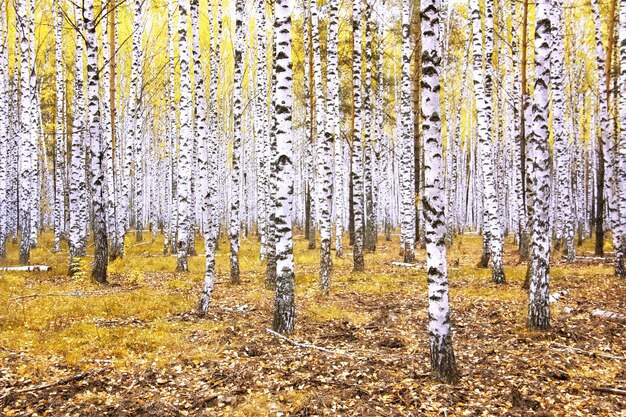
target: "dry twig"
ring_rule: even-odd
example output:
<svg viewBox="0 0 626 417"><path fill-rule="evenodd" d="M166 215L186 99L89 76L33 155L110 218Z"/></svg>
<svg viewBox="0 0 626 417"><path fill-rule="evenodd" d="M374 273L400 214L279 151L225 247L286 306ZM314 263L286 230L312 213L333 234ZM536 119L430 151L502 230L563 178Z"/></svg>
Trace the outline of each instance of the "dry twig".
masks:
<svg viewBox="0 0 626 417"><path fill-rule="evenodd" d="M265 329L268 333L277 337L285 341L294 346L302 348L306 348L315 349L326 353L353 358L353 355L345 353L334 351L323 347L308 343L304 343L298 342L285 336L270 329Z"/></svg>
<svg viewBox="0 0 626 417"><path fill-rule="evenodd" d="M598 386L600 387L594 387L593 390L595 391L612 394L617 395L626 396L626 390L610 387L602 386Z"/></svg>
<svg viewBox="0 0 626 417"><path fill-rule="evenodd" d="M578 348L564 345L557 343L552 343L553 347L561 348L567 350L578 353L593 357L598 357L608 359L612 359L617 360L626 361L626 357L622 357L614 355L609 354L597 353L588 351Z"/></svg>

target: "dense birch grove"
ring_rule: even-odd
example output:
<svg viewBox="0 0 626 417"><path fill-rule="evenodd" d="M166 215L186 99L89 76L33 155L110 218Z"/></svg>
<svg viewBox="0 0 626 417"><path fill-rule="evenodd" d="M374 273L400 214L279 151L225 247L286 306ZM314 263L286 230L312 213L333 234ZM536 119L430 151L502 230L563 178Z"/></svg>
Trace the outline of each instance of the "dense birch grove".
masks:
<svg viewBox="0 0 626 417"><path fill-rule="evenodd" d="M475 254L478 266L489 268L492 282L505 285L504 256L527 263L528 328L550 329L550 268L556 254L573 263L584 240L595 241L595 256L613 258L615 276L626 277L626 2L471 0L464 2L400 0L275 0L208 0L2 1L0 12L0 257L5 257L7 241L19 242L19 263L26 266L42 232L54 232L53 252L67 251L67 274L89 273L100 284L109 283L108 262L127 256L124 248L164 235L163 256L176 256L176 272L189 272L189 257L204 256L203 283L198 289L198 313L204 315L211 309L216 278L215 259L220 236L227 237L230 250L228 281L235 287L248 273L240 242L252 239L260 241L257 257L267 265L263 284L275 292L272 330L288 334L298 326L294 240L304 234L310 251L320 251L319 290L323 296L333 291L333 258L352 257L354 273L368 275L372 265L367 257L398 234L398 262L416 268L415 278L428 280L428 329L433 377L455 383L460 376L453 349L453 310L449 302L447 249L468 234L481 234L484 252ZM514 242L515 252L505 253L505 242ZM426 248L426 259L415 256L418 247Z"/></svg>

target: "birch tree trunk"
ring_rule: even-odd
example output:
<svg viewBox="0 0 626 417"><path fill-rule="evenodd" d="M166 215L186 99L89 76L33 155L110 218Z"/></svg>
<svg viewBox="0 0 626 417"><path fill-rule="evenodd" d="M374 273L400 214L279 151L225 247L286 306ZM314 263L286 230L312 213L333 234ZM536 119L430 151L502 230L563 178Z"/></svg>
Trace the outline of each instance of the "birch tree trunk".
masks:
<svg viewBox="0 0 626 417"><path fill-rule="evenodd" d="M178 211L177 216L178 229L177 240L177 271L188 271L188 258L189 233L192 228L189 218L191 195L191 161L193 150L193 142L191 126L192 120L191 93L189 55L189 48L187 35L189 0L179 0L179 17L178 36L180 59L180 133L177 188Z"/></svg>
<svg viewBox="0 0 626 417"><path fill-rule="evenodd" d="M549 118L549 104L548 87L550 83L550 66L552 37L551 12L549 2L539 2L536 7L535 58L535 83L533 107L533 129L528 148L529 158L532 164L530 179L533 198L533 218L531 236L530 282L529 295L529 304L527 326L532 329L546 329L550 327L549 286L550 226L549 217L550 187L550 167L548 142L549 138L548 122Z"/></svg>
<svg viewBox="0 0 626 417"><path fill-rule="evenodd" d="M123 255L122 240L120 235L118 222L119 218L118 193L115 184L116 171L114 165L114 154L117 144L115 140L116 133L115 112L115 63L116 55L115 51L116 31L115 19L116 15L116 7L111 0L107 5L107 10L102 19L103 57L109 62L105 62L102 72L103 99L102 104L102 123L104 147L104 163L106 183L106 204L107 230L109 237L109 256L112 261Z"/></svg>
<svg viewBox="0 0 626 417"><path fill-rule="evenodd" d="M31 236L31 211L33 196L34 160L36 156L36 149L32 142L31 127L31 112L32 98L29 80L30 71L29 60L30 53L29 42L29 18L27 14L27 0L17 0L16 5L16 36L18 41L20 54L19 60L20 70L20 85L19 134L20 138L19 157L19 165L20 169L19 178L19 204L18 221L21 227L21 234L19 256L19 264L28 264L30 260Z"/></svg>
<svg viewBox="0 0 626 417"><path fill-rule="evenodd" d="M460 376L456 366L452 342L448 296L448 286L445 235L446 231L443 157L441 128L440 81L441 49L439 37L440 15L438 0L421 0L422 58L422 99L421 103L422 129L424 139L425 189L424 200L425 236L427 255L427 264L429 308L429 327L431 362L431 371L435 378L447 383L457 382Z"/></svg>
<svg viewBox="0 0 626 417"><path fill-rule="evenodd" d="M613 221L614 211L614 194L612 188L612 184L614 180L613 169L613 140L610 134L610 123L608 109L607 77L606 66L607 58L602 39L601 15L599 9L598 0L591 0L591 6L594 19L595 29L596 59L598 79L598 92L600 139L597 144L598 151L597 192L596 223L595 227L596 237L596 245L595 250L596 256L602 256L604 252L603 248L604 240L604 218L605 204L609 215L608 219ZM611 221L608 227L612 227Z"/></svg>
<svg viewBox="0 0 626 417"><path fill-rule="evenodd" d="M478 116L478 126L479 154L481 161L482 179L484 184L485 226L487 231L485 238L489 239L490 246L489 250L492 260L492 280L497 283L504 283L505 279L502 262L503 241L500 220L498 199L496 187L493 151L493 141L491 137L492 109L492 71L493 33L492 0L485 0L485 69L483 74L482 61L482 46L480 8L477 0L472 0L470 4L473 31L474 83Z"/></svg>
<svg viewBox="0 0 626 417"><path fill-rule="evenodd" d="M78 272L78 266L79 258L84 257L86 253L87 227L87 208L86 169L85 138L84 131L86 127L85 120L84 97L83 93L84 85L84 76L83 69L84 65L83 48L83 18L77 13L76 44L76 53L74 83L73 111L70 178L69 203L69 226L70 274Z"/></svg>
<svg viewBox="0 0 626 417"><path fill-rule="evenodd" d="M276 169L276 207L275 222L276 244L276 289L273 330L280 333L289 333L294 330L295 310L295 279L292 234L292 214L294 178L292 140L293 139L292 124L293 86L291 26L291 0L277 0L275 6L275 21L276 41L274 46L276 50L276 94L273 98L277 124L276 136L277 154L275 159Z"/></svg>
<svg viewBox="0 0 626 417"><path fill-rule="evenodd" d="M197 311L202 315L206 314L211 301L214 284L215 254L215 241L217 237L217 225L214 220L216 189L216 182L212 179L216 164L216 129L214 125L211 129L207 123L207 101L205 95L204 75L201 64L199 24L199 0L191 0L192 39L196 85L196 120L199 139L198 165L200 172L200 178L199 182L202 200L202 229L204 234L205 256L205 266L204 285ZM212 60L211 73L216 71L216 60ZM211 90L213 100L216 101L216 91ZM210 21L214 21L212 14L210 12ZM213 45L211 45L211 54L213 57Z"/></svg>
<svg viewBox="0 0 626 417"><path fill-rule="evenodd" d="M98 53L98 48L96 36L96 27L94 19L93 0L85 0L83 12L86 32L87 76L88 80L87 89L88 111L88 132L90 139L90 166L92 201L94 246L94 262L91 275L92 279L99 283L107 283L108 251L107 225L106 220L105 176L106 168L104 164L104 146L100 123L99 80L99 71L97 59Z"/></svg>
<svg viewBox="0 0 626 417"><path fill-rule="evenodd" d="M64 222L65 218L64 189L65 161L66 157L65 150L66 148L64 127L64 104L65 96L63 48L62 37L62 31L63 13L60 2L56 4L54 13L55 47L56 92L55 144L54 173L54 242L53 251L57 253L60 249L60 243L65 227ZM0 198L4 199L2 195Z"/></svg>
<svg viewBox="0 0 626 417"><path fill-rule="evenodd" d="M7 2L0 3L0 259L6 259L6 246L7 236L9 229L8 212L9 204L8 202L10 194L8 188L10 184L10 176L12 169L9 148L9 110L11 95L9 88L8 57L8 35L6 13L6 6Z"/></svg>
<svg viewBox="0 0 626 417"><path fill-rule="evenodd" d="M167 134L166 153L170 157L166 175L165 194L166 192L166 220L163 252L166 256L169 250L173 254L176 252L175 235L177 220L174 211L176 206L175 202L177 195L175 189L176 178L175 177L175 170L177 155L176 147L177 143L176 108L176 103L174 95L175 84L174 79L174 37L173 18L175 2L167 2L167 63L166 67L167 99L166 97L168 110L167 115Z"/></svg>
<svg viewBox="0 0 626 417"><path fill-rule="evenodd" d="M366 3L365 28L366 33L365 58L365 85L364 110L363 114L365 120L370 122L364 123L364 133L363 137L364 145L364 185L365 207L365 224L364 249L371 251L375 251L377 230L374 200L374 145L376 124L372 118L373 112L373 102L376 95L372 87L372 25L371 21L372 17L372 9L370 4Z"/></svg>
<svg viewBox="0 0 626 417"><path fill-rule="evenodd" d="M144 214L144 182L144 155L146 154L142 115L144 110L142 101L143 89L143 55L142 42L144 25L143 12L143 0L135 0L134 11L133 56L132 71L134 91L135 95L130 97L131 103L132 130L129 139L133 144L134 190L134 202L135 236L136 242L143 242Z"/></svg>
<svg viewBox="0 0 626 417"><path fill-rule="evenodd" d="M404 262L410 263L415 261L415 234L416 230L415 177L415 149L412 129L411 108L411 95L410 62L411 53L410 38L410 21L409 0L402 0L402 73L401 96L401 122L402 130L401 134L402 148L401 186L402 192L402 229Z"/></svg>
<svg viewBox="0 0 626 417"><path fill-rule="evenodd" d="M323 293L328 293L330 289L331 272L332 268L331 247L333 180L333 146L335 138L336 114L328 114L328 118L333 119L332 124L326 117L324 110L324 101L322 85L322 74L321 55L319 45L319 23L316 0L311 0L311 6L315 72L315 81L317 94L316 109L316 119L318 124L317 153L318 162L317 177L317 194L319 198L319 226L321 243L320 248L320 288ZM333 100L335 96L331 95L330 83L335 83L333 93L338 96L336 81L338 75L336 63L331 64L327 69L327 75L330 99ZM336 36L336 25L328 36ZM338 110L333 103L330 112Z"/></svg>
<svg viewBox="0 0 626 417"><path fill-rule="evenodd" d="M355 271L363 271L365 268L363 252L364 240L363 231L364 221L364 208L363 204L364 196L363 171L363 163L362 159L363 151L362 140L363 136L362 127L363 122L361 117L362 109L362 78L361 74L362 36L361 27L362 13L361 0L352 0L353 14L353 36L354 40L353 49L353 58L354 132L352 147L352 158L351 173L353 192L352 201L353 201L354 235L353 257Z"/></svg>
<svg viewBox="0 0 626 417"><path fill-rule="evenodd" d="M570 145L565 127L565 98L564 75L564 29L563 25L564 13L562 0L552 0L552 20L554 24L552 30L554 50L551 54L551 67L550 71L552 84L552 100L554 147L557 166L556 172L558 188L558 203L556 207L559 212L563 229L563 236L565 247L566 259L571 263L575 258L574 235L574 214L572 208L571 166L569 149Z"/></svg>
<svg viewBox="0 0 626 417"><path fill-rule="evenodd" d="M620 246L615 248L616 257L615 264L615 274L623 278L626 277L626 268L625 264L626 254L626 0L620 0L619 17L619 48L620 66L619 89L619 117L621 126L621 130L616 158L616 163L618 183L618 197L617 199L621 224L617 225L620 229L619 235L621 236Z"/></svg>
<svg viewBox="0 0 626 417"><path fill-rule="evenodd" d="M267 252L269 181L268 153L269 149L268 130L269 126L268 119L268 91L266 22L265 17L266 11L265 0L257 0L256 7L257 52L255 118L256 135L255 139L257 158L257 186L258 192L257 207L258 227L261 245L260 252L260 259L264 260Z"/></svg>
<svg viewBox="0 0 626 417"><path fill-rule="evenodd" d="M335 211L335 255L339 258L343 257L343 180L343 153L342 142L339 131L340 125L339 108L340 104L339 91L339 71L338 48L339 35L338 28L338 11L339 7L338 0L331 0L329 4L329 16L327 42L327 101L328 109L326 129L326 140L334 144L334 155L335 175L334 182L331 178L331 186L334 191ZM323 237L322 238L322 248L324 246ZM322 288L325 283L322 281ZM328 151L333 152L332 148ZM332 177L332 168L330 174ZM328 154L326 157L331 158ZM333 261L329 260L329 264ZM330 228L328 232L330 235Z"/></svg>
<svg viewBox="0 0 626 417"><path fill-rule="evenodd" d="M277 39L276 12L277 4L273 5L273 16L274 26L272 32L272 61L271 84L270 88L271 94L270 119L271 123L269 133L269 157L268 162L270 173L269 177L268 220L268 227L265 282L265 287L271 289L276 286L277 276L277 266L276 247L277 238L276 229L277 185L277 168L276 161L277 147L276 136L278 123L275 105L275 101L277 96Z"/></svg>
<svg viewBox="0 0 626 417"><path fill-rule="evenodd" d="M242 126L241 127L242 111L243 68L244 66L243 57L245 44L243 19L244 7L243 0L236 0L235 29L234 68L233 111L233 128L232 161L232 172L229 234L230 246L230 279L231 283L236 284L240 282L239 258L240 232L240 197L239 192L241 172L241 154Z"/></svg>

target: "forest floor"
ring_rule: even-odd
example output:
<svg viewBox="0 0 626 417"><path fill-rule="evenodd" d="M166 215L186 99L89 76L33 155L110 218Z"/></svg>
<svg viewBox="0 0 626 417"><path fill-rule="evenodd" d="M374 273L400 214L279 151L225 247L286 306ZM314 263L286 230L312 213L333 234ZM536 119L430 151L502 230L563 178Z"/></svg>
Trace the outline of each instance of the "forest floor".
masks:
<svg viewBox="0 0 626 417"><path fill-rule="evenodd" d="M32 263L52 265L48 272L0 272L0 415L161 416L262 416L267 415L384 416L626 416L626 397L597 391L600 386L626 389L626 324L591 316L594 309L626 313L626 282L614 277L611 261L584 259L572 264L562 263L558 253L553 254L551 291L569 291L552 306L552 329L548 332L526 331L527 292L521 288L526 268L519 261L513 243L507 240L505 266L507 285L492 284L489 270L475 268L481 249L481 237L473 234L457 237L449 253L451 300L456 358L463 377L457 386L442 385L429 378L426 281L424 269L392 266L399 258L397 236L392 243L380 240L376 252L366 255L366 273L351 273L351 250L345 259L334 259L332 292L322 297L317 289L319 250L309 250L301 235L296 242L297 327L290 339L328 349L296 346L267 332L271 326L273 293L263 288L264 263L259 260L257 239L243 239L241 251L242 284L229 285L227 243L222 240L217 261L217 284L208 316L201 318L194 313L202 285L204 257L191 257L189 273L174 273L176 258L161 255L162 240L135 244L130 236L126 257L110 263L110 286L97 286L89 281L87 272L71 279L66 275L67 250L53 255L50 234L46 233L32 254ZM5 265L16 265L17 246L12 244ZM592 241L577 249L589 257ZM426 253L418 250L418 259L422 265Z"/></svg>

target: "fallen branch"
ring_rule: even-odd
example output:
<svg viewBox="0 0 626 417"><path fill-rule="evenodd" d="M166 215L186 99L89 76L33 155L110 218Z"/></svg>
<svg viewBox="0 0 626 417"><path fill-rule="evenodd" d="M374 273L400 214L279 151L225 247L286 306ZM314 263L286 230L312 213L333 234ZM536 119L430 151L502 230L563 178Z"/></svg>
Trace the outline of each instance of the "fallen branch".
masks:
<svg viewBox="0 0 626 417"><path fill-rule="evenodd" d="M598 387L594 387L593 390L595 391L612 394L617 395L626 396L626 390L622 389L614 388L612 387L600 386Z"/></svg>
<svg viewBox="0 0 626 417"><path fill-rule="evenodd" d="M45 389L66 384L84 379L92 375L92 372L86 372L84 373L78 374L61 380L50 383L45 384L41 384L33 387L21 389L14 392L18 393L23 393L36 391Z"/></svg>
<svg viewBox="0 0 626 417"><path fill-rule="evenodd" d="M30 265L28 266L24 266L6 267L2 267L1 266L0 271L20 271L25 272L42 271L46 271L51 270L51 267L46 265Z"/></svg>
<svg viewBox="0 0 626 417"><path fill-rule="evenodd" d="M102 372L102 370L95 372L87 372L79 374L63 379L54 382L37 385L32 387L24 388L16 390L11 390L2 396L0 397L0 401L2 401L6 398L13 394L25 393L43 390L54 387L64 385L84 379Z"/></svg>
<svg viewBox="0 0 626 417"><path fill-rule="evenodd" d="M608 354L598 353L592 352L578 348L564 345L557 343L552 343L552 346L560 348L582 354L592 357L598 357L608 359L612 359L617 360L626 361L626 357L622 357L614 355Z"/></svg>
<svg viewBox="0 0 626 417"><path fill-rule="evenodd" d="M335 355L344 356L352 358L354 356L349 354L335 351L319 346L313 344L305 343L298 342L285 336L270 329L265 329L268 333L277 337L285 341L294 346L302 348L306 348L315 349L327 353Z"/></svg>
<svg viewBox="0 0 626 417"><path fill-rule="evenodd" d="M595 309L591 312L592 316L603 318L608 320L626 323L626 315L614 312L606 311L599 309Z"/></svg>
<svg viewBox="0 0 626 417"><path fill-rule="evenodd" d="M16 301L24 299L44 297L82 297L98 295L107 295L134 290L140 287L139 285L127 288L116 291L92 291L82 292L78 291L65 293L41 293L31 294L13 297L8 300L9 302Z"/></svg>
<svg viewBox="0 0 626 417"><path fill-rule="evenodd" d="M418 268L422 265L420 264L414 264L396 261L390 263L392 264L390 265L395 266L409 268Z"/></svg>

